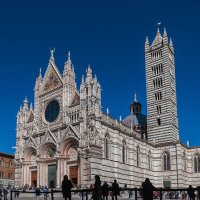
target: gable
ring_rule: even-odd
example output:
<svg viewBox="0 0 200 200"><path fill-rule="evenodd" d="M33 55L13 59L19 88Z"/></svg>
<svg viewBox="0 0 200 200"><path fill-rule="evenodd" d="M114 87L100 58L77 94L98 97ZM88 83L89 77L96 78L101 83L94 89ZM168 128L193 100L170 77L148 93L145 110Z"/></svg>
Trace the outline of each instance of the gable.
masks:
<svg viewBox="0 0 200 200"><path fill-rule="evenodd" d="M62 77L59 72L57 68L54 63L50 62L44 77L44 80L42 86L42 92L40 93L44 94L51 91L55 90L57 88L61 87L63 85L62 81Z"/></svg>
<svg viewBox="0 0 200 200"><path fill-rule="evenodd" d="M79 137L76 129L70 125L69 124L65 131L61 137L61 141L64 141L66 139L64 138L70 137L74 137L78 139L79 141L80 138Z"/></svg>
<svg viewBox="0 0 200 200"><path fill-rule="evenodd" d="M79 105L80 101L80 98L78 94L77 93L76 91L75 94L73 98L71 103L71 107L78 105Z"/></svg>
<svg viewBox="0 0 200 200"><path fill-rule="evenodd" d="M41 143L43 144L47 142L57 143L57 141L53 133L48 129L48 130L45 134L43 138Z"/></svg>
<svg viewBox="0 0 200 200"><path fill-rule="evenodd" d="M28 123L32 122L34 120L34 116L32 111L31 111L28 119L27 122Z"/></svg>

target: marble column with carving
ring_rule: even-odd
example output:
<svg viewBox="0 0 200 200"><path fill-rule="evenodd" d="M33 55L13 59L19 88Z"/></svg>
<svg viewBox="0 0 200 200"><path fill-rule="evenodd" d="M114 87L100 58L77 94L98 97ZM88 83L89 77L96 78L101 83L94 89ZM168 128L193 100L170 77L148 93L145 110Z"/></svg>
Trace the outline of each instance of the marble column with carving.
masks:
<svg viewBox="0 0 200 200"><path fill-rule="evenodd" d="M40 185L40 165L41 164L37 163L37 187L41 186Z"/></svg>
<svg viewBox="0 0 200 200"><path fill-rule="evenodd" d="M58 188L62 187L60 185L61 180L60 179L60 174L61 176L60 171L61 171L60 168L61 164L61 160L59 158L57 161L57 188Z"/></svg>

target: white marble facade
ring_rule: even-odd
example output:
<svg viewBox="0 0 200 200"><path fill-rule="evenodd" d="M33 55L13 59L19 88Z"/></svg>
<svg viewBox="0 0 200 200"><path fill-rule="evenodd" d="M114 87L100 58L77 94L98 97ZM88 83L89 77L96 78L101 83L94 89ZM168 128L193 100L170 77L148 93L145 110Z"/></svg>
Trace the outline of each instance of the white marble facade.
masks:
<svg viewBox="0 0 200 200"><path fill-rule="evenodd" d="M120 121L113 119L107 109L107 113L102 113L101 100L101 86L96 77L92 75L92 71L89 65L87 69L86 77L82 76L82 80L79 90L76 85L74 67L69 54L64 66L63 74L60 73L55 63L54 56L54 51L52 50L47 69L43 78L41 72L36 80L34 91L34 106L29 104L26 98L17 115L16 144L16 150L15 159L16 163L15 182L16 186L29 185L45 185L56 188L60 187L63 175L67 174L74 183L79 185L84 184L89 184L94 181L94 175L99 174L101 179L109 183L116 179L122 187L125 183L130 187L138 187L145 178L149 177L155 186L186 187L190 184L196 186L199 184L200 176L199 156L200 148L194 148L183 145L179 139L178 134L178 123L176 101L174 62L166 60L169 50L172 57L170 60L174 59L174 53L172 41L168 45L168 39L165 30L163 36L157 32L156 38L150 47L148 39L145 44L147 89L147 104L148 109L147 120L147 136L141 138L142 132L139 128L138 130L135 118L133 122L130 126L122 120ZM169 79L169 70L172 70L174 85L172 85L173 90L165 86L169 82L163 82L163 87L155 88L151 88L155 78ZM166 107L173 113L170 115L162 114L159 109L155 105ZM158 65L163 64L162 74L155 72L153 67ZM154 95L158 92L163 92L162 97L157 105L158 97L154 101ZM175 103L171 104L163 100L168 100L168 92L170 92ZM161 119L166 119L167 124L158 125L158 114ZM163 49L162 54L164 58L159 58L159 54L151 54L158 51ZM150 55L157 56L156 59L150 57Z"/></svg>

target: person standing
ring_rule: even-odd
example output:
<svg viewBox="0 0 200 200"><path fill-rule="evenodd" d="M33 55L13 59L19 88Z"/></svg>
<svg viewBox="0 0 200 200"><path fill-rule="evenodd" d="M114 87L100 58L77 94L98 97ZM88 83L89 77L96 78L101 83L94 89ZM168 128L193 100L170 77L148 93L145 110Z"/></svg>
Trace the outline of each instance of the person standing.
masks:
<svg viewBox="0 0 200 200"><path fill-rule="evenodd" d="M142 183L143 195L143 200L153 200L153 191L156 189L152 184L149 179L150 178L146 178L144 182Z"/></svg>
<svg viewBox="0 0 200 200"><path fill-rule="evenodd" d="M92 197L93 200L101 200L102 199L101 184L100 176L99 175L95 175L95 179L94 188L93 192Z"/></svg>
<svg viewBox="0 0 200 200"><path fill-rule="evenodd" d="M195 196L194 189L190 184L187 190L188 195L190 200L195 200Z"/></svg>
<svg viewBox="0 0 200 200"><path fill-rule="evenodd" d="M108 200L108 194L109 184L108 186L107 182L103 182L105 183L102 185L102 192L103 200L105 199L106 196L106 200Z"/></svg>
<svg viewBox="0 0 200 200"><path fill-rule="evenodd" d="M117 196L120 194L120 190L119 185L117 182L117 180L114 180L114 183L112 185L112 200L114 200L114 196L115 198L115 200L117 200Z"/></svg>
<svg viewBox="0 0 200 200"><path fill-rule="evenodd" d="M70 200L71 200L71 188L73 187L71 181L69 180L67 175L64 175L64 177L62 183L62 188L63 198L66 200L67 200L67 198Z"/></svg>

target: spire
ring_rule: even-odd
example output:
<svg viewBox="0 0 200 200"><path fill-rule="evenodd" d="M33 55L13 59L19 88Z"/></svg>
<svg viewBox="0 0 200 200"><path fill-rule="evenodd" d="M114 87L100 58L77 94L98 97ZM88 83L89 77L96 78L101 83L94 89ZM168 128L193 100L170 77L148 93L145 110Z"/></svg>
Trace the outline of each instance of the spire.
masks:
<svg viewBox="0 0 200 200"><path fill-rule="evenodd" d="M148 36L146 36L145 47L145 52L149 50L149 43Z"/></svg>
<svg viewBox="0 0 200 200"><path fill-rule="evenodd" d="M171 39L170 37L170 45L169 43L170 47L173 47L172 37Z"/></svg>
<svg viewBox="0 0 200 200"><path fill-rule="evenodd" d="M119 121L122 122L122 116L120 114Z"/></svg>
<svg viewBox="0 0 200 200"><path fill-rule="evenodd" d="M84 75L82 75L82 79L81 84L84 84Z"/></svg>
<svg viewBox="0 0 200 200"><path fill-rule="evenodd" d="M68 51L68 61L71 61L70 55L70 51Z"/></svg>
<svg viewBox="0 0 200 200"><path fill-rule="evenodd" d="M87 72L86 77L86 83L92 80L92 71L90 65L88 65L88 67L86 71Z"/></svg>
<svg viewBox="0 0 200 200"><path fill-rule="evenodd" d="M40 66L40 70L38 79L42 80L42 71Z"/></svg>
<svg viewBox="0 0 200 200"><path fill-rule="evenodd" d="M167 32L165 27L164 30L163 37L167 37Z"/></svg>
<svg viewBox="0 0 200 200"><path fill-rule="evenodd" d="M106 114L109 115L109 109L107 107L106 112Z"/></svg>
<svg viewBox="0 0 200 200"><path fill-rule="evenodd" d="M161 44L162 44L162 39L163 39L160 33L159 27L158 26L156 36L151 46L151 47L154 46Z"/></svg>
<svg viewBox="0 0 200 200"><path fill-rule="evenodd" d="M134 102L137 102L137 95L135 91L134 98Z"/></svg>
<svg viewBox="0 0 200 200"><path fill-rule="evenodd" d="M32 101L30 105L30 110L33 110Z"/></svg>
<svg viewBox="0 0 200 200"><path fill-rule="evenodd" d="M28 103L29 103L27 99L27 97L25 97L24 102L24 107L27 111L28 109Z"/></svg>
<svg viewBox="0 0 200 200"><path fill-rule="evenodd" d="M148 35L147 37L146 35L146 38L145 45L149 45Z"/></svg>
<svg viewBox="0 0 200 200"><path fill-rule="evenodd" d="M163 39L163 43L164 45L168 45L168 38L166 30L166 28L164 28Z"/></svg>

